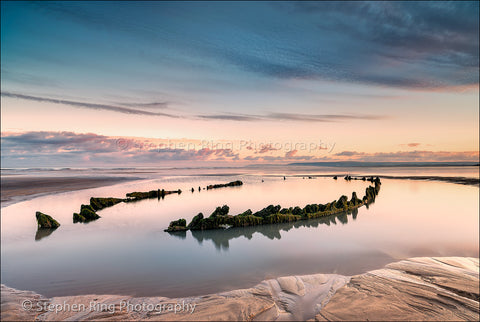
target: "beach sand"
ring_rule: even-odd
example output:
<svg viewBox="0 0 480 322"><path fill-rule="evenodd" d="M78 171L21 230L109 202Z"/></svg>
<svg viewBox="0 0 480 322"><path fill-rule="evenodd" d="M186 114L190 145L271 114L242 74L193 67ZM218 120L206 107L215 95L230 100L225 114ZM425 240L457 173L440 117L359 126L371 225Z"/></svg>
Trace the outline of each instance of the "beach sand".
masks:
<svg viewBox="0 0 480 322"><path fill-rule="evenodd" d="M43 177L17 176L5 177L1 176L1 201L2 207L18 202L34 198L38 196L57 193L98 187L111 185L126 181L139 179L140 178L124 177Z"/></svg>
<svg viewBox="0 0 480 322"><path fill-rule="evenodd" d="M14 203L31 199L44 195L98 187L112 185L126 181L143 179L139 177L114 177L110 176L96 177L67 177L11 176L1 176L1 207L5 207ZM408 180L416 180L439 181L465 185L479 186L480 178L454 177L432 176L400 176L378 175L382 178ZM340 174L323 174L321 175L312 175L312 177L332 177L336 175L342 178ZM357 178L364 176L369 177L376 177L377 175L358 175ZM306 175L295 175L301 177Z"/></svg>
<svg viewBox="0 0 480 322"><path fill-rule="evenodd" d="M423 257L404 260L390 264L383 268L351 277L334 274L320 274L297 276L289 276L266 280L251 288L200 296L172 299L164 297L136 297L116 295L87 295L46 298L33 292L17 290L1 285L1 320L132 320L249 321L328 320L434 320L440 321L453 320L479 320L479 258L453 257ZM162 311L162 306L167 309L169 304L177 304L178 312ZM27 310L22 308L22 303L27 303ZM76 313L71 309L77 304Z"/></svg>

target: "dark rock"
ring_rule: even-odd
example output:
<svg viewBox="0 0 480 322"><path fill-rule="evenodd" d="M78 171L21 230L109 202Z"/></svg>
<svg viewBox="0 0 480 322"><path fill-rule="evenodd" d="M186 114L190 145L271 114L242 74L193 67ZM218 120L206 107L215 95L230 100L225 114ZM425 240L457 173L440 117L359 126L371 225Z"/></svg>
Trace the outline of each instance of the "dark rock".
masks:
<svg viewBox="0 0 480 322"><path fill-rule="evenodd" d="M218 184L210 185L206 187L207 190L220 188L225 187L235 186L239 186L243 185L243 182L239 180L231 182L230 182L226 184Z"/></svg>
<svg viewBox="0 0 480 322"><path fill-rule="evenodd" d="M73 223L82 222L86 222L86 221L85 217L84 217L77 213L74 213L73 216Z"/></svg>
<svg viewBox="0 0 480 322"><path fill-rule="evenodd" d="M38 229L55 229L59 227L60 225L57 221L50 216L41 212L37 211L36 214L36 218L38 226Z"/></svg>
<svg viewBox="0 0 480 322"><path fill-rule="evenodd" d="M337 201L336 200L332 202L326 204L324 210L329 213L333 212L337 210L335 207L335 205Z"/></svg>
<svg viewBox="0 0 480 322"><path fill-rule="evenodd" d="M254 216L263 218L269 216L269 215L278 213L282 207L279 205L276 206L270 205L253 214Z"/></svg>
<svg viewBox="0 0 480 322"><path fill-rule="evenodd" d="M172 221L169 226L165 231L168 232L174 232L185 231L189 229L186 226L186 220L184 219L178 219L180 220Z"/></svg>
<svg viewBox="0 0 480 322"><path fill-rule="evenodd" d="M91 205L93 211L97 211L114 205L124 201L124 199L116 198L110 198L112 197L106 198L93 197L91 198L90 199L90 207Z"/></svg>
<svg viewBox="0 0 480 322"><path fill-rule="evenodd" d="M144 192L135 192L127 193L126 196L128 198L136 200L140 200L150 198L156 198L159 196L158 191L159 190L152 190L154 191ZM164 195L164 190L163 190L159 193L162 195Z"/></svg>
<svg viewBox="0 0 480 322"><path fill-rule="evenodd" d="M237 227L243 227L261 225L263 224L263 218L252 215L249 215L245 216L233 216L230 222L232 226Z"/></svg>
<svg viewBox="0 0 480 322"><path fill-rule="evenodd" d="M221 207L217 207L214 211L210 216L210 218L214 218L218 216L223 216L227 215L229 211L229 207L226 205L225 205Z"/></svg>
<svg viewBox="0 0 480 322"><path fill-rule="evenodd" d="M74 213L73 216L73 221L74 223L81 222L87 222L95 220L101 218L95 211L93 207L90 205L81 205L80 212L78 213Z"/></svg>
<svg viewBox="0 0 480 322"><path fill-rule="evenodd" d="M296 221L301 219L301 216L297 215L289 214L284 214L276 213L278 214L274 214L270 215L263 220L262 224L269 224L284 223L289 222Z"/></svg>
<svg viewBox="0 0 480 322"><path fill-rule="evenodd" d="M99 218L101 217L95 212L95 211L92 206L88 205L81 205L81 209L79 214L84 217L87 221L91 220L95 220Z"/></svg>
<svg viewBox="0 0 480 322"><path fill-rule="evenodd" d="M335 208L340 209L344 208L344 209L348 208L348 197L344 195L342 195L338 200L335 205Z"/></svg>
<svg viewBox="0 0 480 322"><path fill-rule="evenodd" d="M248 216L253 214L251 210L252 209L249 209L244 212L238 215L239 216Z"/></svg>
<svg viewBox="0 0 480 322"><path fill-rule="evenodd" d="M202 213L199 213L199 214L195 216L187 227L188 228L192 230L200 230L201 228L201 222L204 217Z"/></svg>
<svg viewBox="0 0 480 322"><path fill-rule="evenodd" d="M308 204L310 205L306 205L303 210L303 213L307 214L310 213L315 213L319 211L319 208L317 204Z"/></svg>
<svg viewBox="0 0 480 322"><path fill-rule="evenodd" d="M303 209L297 206L293 208L291 212L293 215L300 216L304 214Z"/></svg>
<svg viewBox="0 0 480 322"><path fill-rule="evenodd" d="M356 206L362 203L362 199L361 201L357 196L356 192L352 192L352 197L350 201L351 204L355 206Z"/></svg>
<svg viewBox="0 0 480 322"><path fill-rule="evenodd" d="M181 194L182 192L180 189L172 191L166 191L163 189L156 189L158 190L154 190L146 192L135 192L127 193L126 195L127 199L122 200L128 202L141 200L145 199L156 198L163 198L167 195L176 193Z"/></svg>

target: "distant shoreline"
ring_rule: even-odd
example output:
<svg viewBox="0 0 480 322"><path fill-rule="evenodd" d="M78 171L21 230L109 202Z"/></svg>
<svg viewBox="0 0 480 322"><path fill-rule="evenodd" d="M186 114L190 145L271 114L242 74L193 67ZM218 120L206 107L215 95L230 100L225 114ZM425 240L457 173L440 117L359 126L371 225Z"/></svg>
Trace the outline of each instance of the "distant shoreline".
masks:
<svg viewBox="0 0 480 322"><path fill-rule="evenodd" d="M38 197L51 194L95 188L112 185L123 182L138 180L144 180L147 178L135 177L115 177L111 176L107 177L80 177L76 176L62 177L22 176L1 177L1 208L20 202L29 200ZM436 176L395 176L379 174L361 174L354 177L370 176L388 179L437 181L480 187L480 179L478 178L455 176L456 177ZM342 177L345 173L334 173L330 174L303 175L301 174L290 175L288 176L299 177L309 176L314 177L332 177L336 175ZM265 177L274 176L281 176L279 175L264 175Z"/></svg>
<svg viewBox="0 0 480 322"><path fill-rule="evenodd" d="M355 175L356 178L365 176L366 177L379 177L385 179L415 180L436 181L466 185L476 186L480 186L480 178L465 177L459 176L450 177L444 176L395 176L379 174L361 174L359 175ZM343 177L346 173L342 173L338 174L329 174L311 175L308 176L312 177L329 177L338 176L339 178ZM293 175L296 177L307 177L307 175Z"/></svg>
<svg viewBox="0 0 480 322"><path fill-rule="evenodd" d="M352 161L339 161L337 162L302 162L290 163L286 165L293 166L305 166L328 167L480 167L480 162L374 162Z"/></svg>
<svg viewBox="0 0 480 322"><path fill-rule="evenodd" d="M40 196L52 194L100 187L112 185L123 182L143 179L136 177L42 177L36 176L1 177L1 206L2 208L19 202L29 200Z"/></svg>
<svg viewBox="0 0 480 322"><path fill-rule="evenodd" d="M416 180L439 181L458 184L476 186L480 186L480 179L478 178L462 177L458 176L454 177L429 176L388 176L382 175L381 178L392 179L399 179Z"/></svg>

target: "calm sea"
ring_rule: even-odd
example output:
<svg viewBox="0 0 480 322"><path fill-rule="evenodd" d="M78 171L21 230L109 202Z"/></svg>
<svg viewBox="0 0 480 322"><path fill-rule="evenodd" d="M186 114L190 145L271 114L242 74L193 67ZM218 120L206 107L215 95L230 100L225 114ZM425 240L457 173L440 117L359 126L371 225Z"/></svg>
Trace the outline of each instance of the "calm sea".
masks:
<svg viewBox="0 0 480 322"><path fill-rule="evenodd" d="M209 215L217 206L228 205L232 215L249 209L256 211L271 204L287 207L330 202L344 194L350 197L354 190L361 198L369 182L334 180L330 177L302 178L318 174L360 175L371 174L404 176L417 175L478 177L478 167L438 167L352 168L295 166L271 167L188 169L160 168L71 169L2 169L2 176L135 176L143 179L105 187L75 191L39 197L1 208L1 283L14 288L32 290L48 296L56 296L93 293L175 297L203 294L253 286L264 279L278 276L323 273L357 274L380 267L392 261L414 256L479 256L479 187L444 182L395 179L382 179L382 187L376 202L368 208L362 207L355 213L287 224L176 234L170 234L163 231L173 219L184 218L188 221L199 212ZM182 189L184 193L135 203L121 204L99 211L100 219L86 224L72 223L72 213L78 211L81 204L87 204L90 197L124 197L127 192L160 189ZM36 235L35 211L43 211L61 222L61 227L48 236ZM242 180L244 186L198 191L198 186Z"/></svg>

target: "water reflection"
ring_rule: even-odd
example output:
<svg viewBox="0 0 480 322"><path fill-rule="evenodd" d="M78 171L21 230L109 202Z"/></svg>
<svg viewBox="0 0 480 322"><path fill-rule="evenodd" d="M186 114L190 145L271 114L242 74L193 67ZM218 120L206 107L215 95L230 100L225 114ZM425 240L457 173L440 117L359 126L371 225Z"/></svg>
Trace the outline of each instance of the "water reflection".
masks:
<svg viewBox="0 0 480 322"><path fill-rule="evenodd" d="M389 179L382 180L382 191L374 204L353 213L289 223L213 231L182 232L171 236L163 231L173 219L186 218L189 222L199 211L209 215L215 207L227 204L232 214L242 213L247 208L257 211L270 204L295 205L303 206L335 199L344 194L348 196L354 191L360 194L365 190L365 182L318 178L314 180L304 180L300 177L287 177L284 182L283 176L205 177L181 177L141 181L41 197L2 208L1 221L1 283L15 288L32 290L50 297L79 294L122 294L126 295L182 297L243 288L254 285L267 277L319 273L357 274L380 267L396 259L418 256L478 256L479 199L477 187L439 182ZM100 220L81 225L72 223L72 213L79 211L79 205L88 203L91 196L109 196L121 198L130 191L149 191L158 186L173 190L179 188L186 191L216 182L230 182L238 179L244 181L246 186L238 190L222 189L174 195L160 201L156 199L130 203L122 203L98 212ZM37 223L33 214L38 210L45 210L63 225L54 232L37 231ZM439 203L438 200L451 200L453 195L455 203ZM93 262L95 266L94 274L91 268Z"/></svg>
<svg viewBox="0 0 480 322"><path fill-rule="evenodd" d="M176 237L180 239L186 239L186 231L171 231L173 232L168 232L169 235Z"/></svg>
<svg viewBox="0 0 480 322"><path fill-rule="evenodd" d="M296 221L296 222L241 227L235 227L227 229L201 230L195 230L191 231L192 235L201 246L204 240L210 240L214 243L216 250L223 250L227 251L229 248L229 240L240 237L244 237L251 241L254 233L259 233L272 240L276 239L280 240L281 236L280 232L283 231L287 232L293 228L308 227L315 228L322 224L330 226L330 224L337 225L336 219L338 219L343 225L348 223L348 216L351 215L353 220L357 219L358 209L354 209L354 210L337 214L314 219ZM181 232L185 234L179 238L185 238L187 232ZM169 234L178 236L177 232Z"/></svg>
<svg viewBox="0 0 480 322"><path fill-rule="evenodd" d="M35 241L38 241L42 239L43 238L47 237L54 232L57 228L46 228L48 229L42 228L44 229L38 229L36 232L35 237Z"/></svg>

